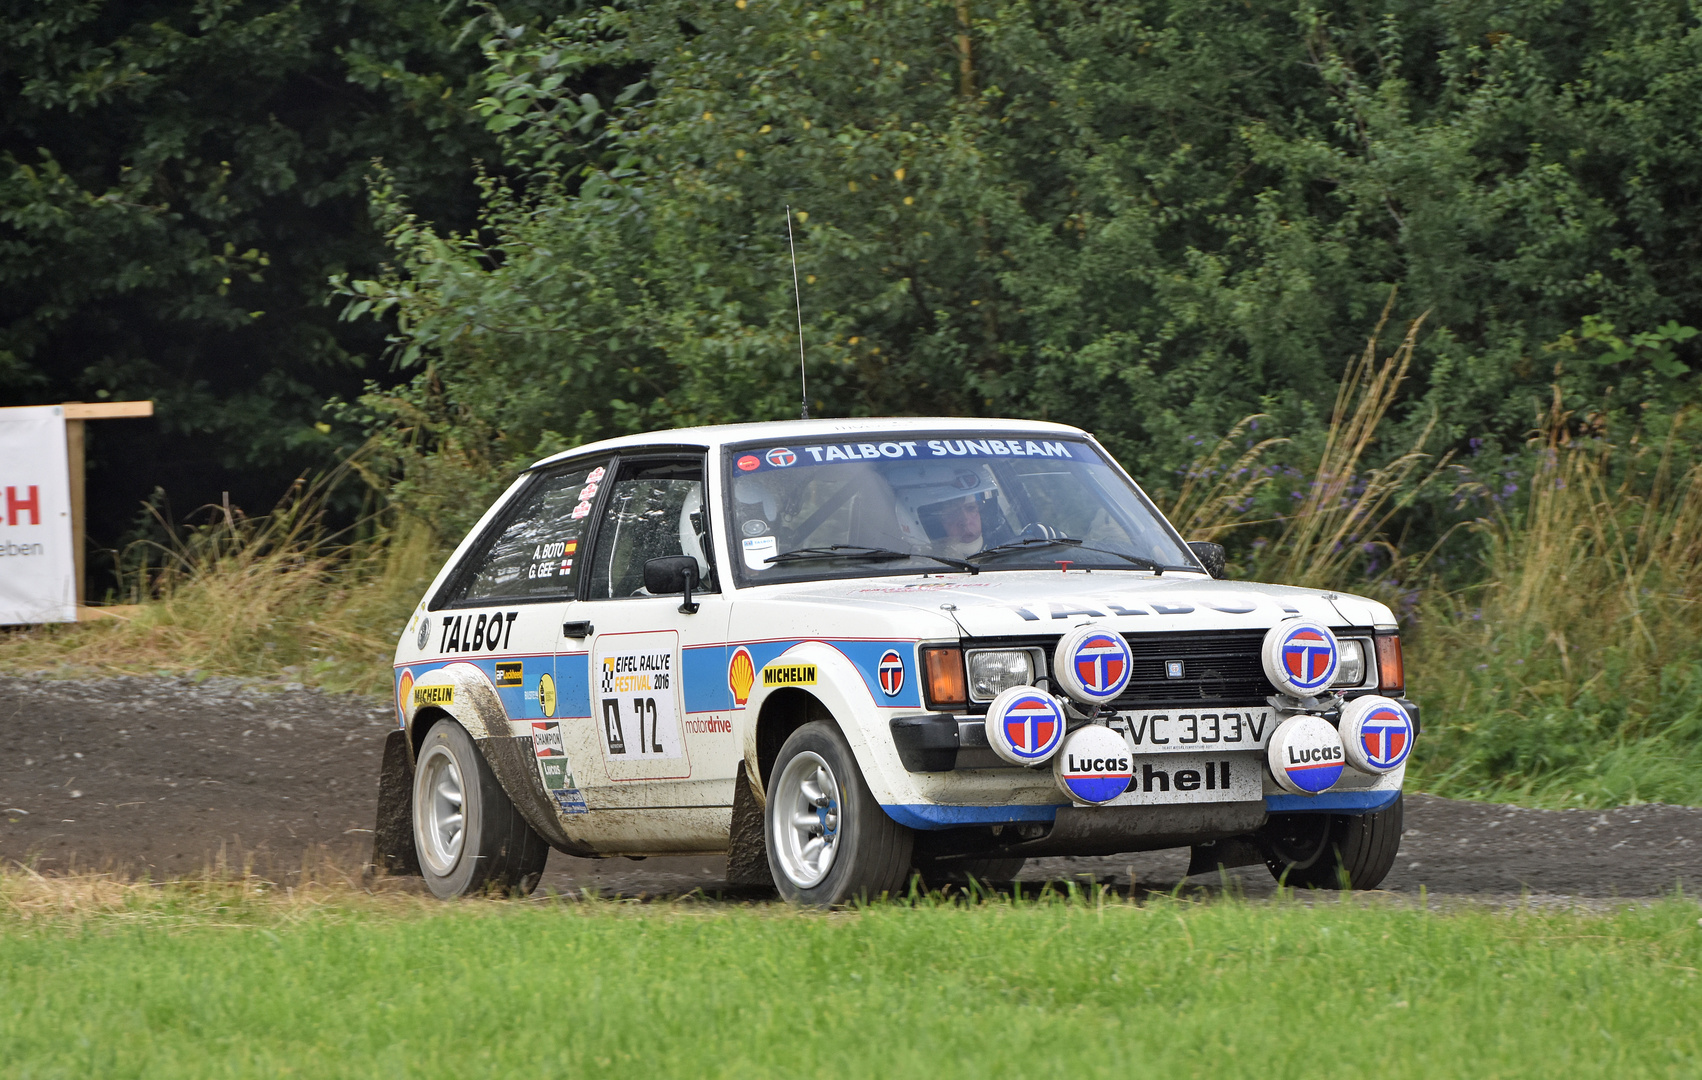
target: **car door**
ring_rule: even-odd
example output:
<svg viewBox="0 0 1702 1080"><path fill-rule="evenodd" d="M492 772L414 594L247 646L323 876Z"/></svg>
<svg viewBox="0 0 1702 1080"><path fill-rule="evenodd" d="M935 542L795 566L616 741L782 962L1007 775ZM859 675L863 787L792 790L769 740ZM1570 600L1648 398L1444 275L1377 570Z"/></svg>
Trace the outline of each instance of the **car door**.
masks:
<svg viewBox="0 0 1702 1080"><path fill-rule="evenodd" d="M563 742L563 726L586 697L582 672L557 670L562 622L574 600L584 560L580 550L591 522L591 499L611 460L607 454L535 472L471 549L433 604L438 625L433 631L442 663L469 662L481 670L497 692L509 722L509 735L530 737L541 780L564 815L569 835L579 840L586 807L577 787L577 773L596 759L574 759Z"/></svg>
<svg viewBox="0 0 1702 1080"><path fill-rule="evenodd" d="M558 660L564 668L572 655L587 674L591 723L576 729L576 746L601 766L578 775L582 789L599 823L600 842L636 852L724 850L730 826L732 782L740 758L731 720L732 701L727 678L729 606L718 585L703 453L622 453L598 505L591 559L568 628L583 635L584 653L565 649ZM694 591L695 611L685 613L682 594L652 595L645 586L645 564L652 559L684 554L697 560L700 583Z"/></svg>

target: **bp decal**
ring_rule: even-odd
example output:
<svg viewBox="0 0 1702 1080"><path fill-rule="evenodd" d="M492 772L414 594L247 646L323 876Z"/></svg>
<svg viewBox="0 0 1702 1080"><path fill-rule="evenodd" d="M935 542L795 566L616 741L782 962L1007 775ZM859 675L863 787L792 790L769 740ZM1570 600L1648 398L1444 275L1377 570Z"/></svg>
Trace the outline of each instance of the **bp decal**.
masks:
<svg viewBox="0 0 1702 1080"><path fill-rule="evenodd" d="M1267 758L1272 775L1280 786L1293 794L1314 795L1327 791L1339 780L1345 765L1344 747L1336 729L1320 717L1309 714L1290 715L1273 733L1267 749Z"/></svg>
<svg viewBox="0 0 1702 1080"><path fill-rule="evenodd" d="M1133 777L1133 764L1128 745L1120 734L1103 725L1091 724L1069 734L1053 758L1055 781L1061 790L1078 803L1102 804L1115 799L1126 791Z"/></svg>
<svg viewBox="0 0 1702 1080"><path fill-rule="evenodd" d="M986 732L989 744L1000 758L1015 765L1024 766L1038 764L1050 758L1061 746L1065 733L1065 718L1059 702L1051 696L1031 686L1018 686L1005 689L990 705L986 722Z"/></svg>
<svg viewBox="0 0 1702 1080"><path fill-rule="evenodd" d="M877 675L879 684L884 694L889 697L896 697L903 687L905 680L905 668L901 657L897 651L888 649L881 657L877 666Z"/></svg>
<svg viewBox="0 0 1702 1080"><path fill-rule="evenodd" d="M1403 765L1410 753L1415 735L1413 722L1403 707L1392 699L1375 695L1354 699L1343 708L1340 726L1340 734L1349 765L1362 772L1379 775L1393 771Z"/></svg>
<svg viewBox="0 0 1702 1080"><path fill-rule="evenodd" d="M1091 625L1076 628L1060 639L1054 658L1054 665L1059 684L1069 696L1086 704L1095 705L1112 701L1128 686L1134 659L1127 643L1118 632Z"/></svg>
<svg viewBox="0 0 1702 1080"><path fill-rule="evenodd" d="M1268 678L1281 692L1302 698L1314 696L1328 689L1338 673L1340 652L1334 633L1320 623L1307 620L1290 620L1279 624L1267 633L1262 648L1263 667Z"/></svg>

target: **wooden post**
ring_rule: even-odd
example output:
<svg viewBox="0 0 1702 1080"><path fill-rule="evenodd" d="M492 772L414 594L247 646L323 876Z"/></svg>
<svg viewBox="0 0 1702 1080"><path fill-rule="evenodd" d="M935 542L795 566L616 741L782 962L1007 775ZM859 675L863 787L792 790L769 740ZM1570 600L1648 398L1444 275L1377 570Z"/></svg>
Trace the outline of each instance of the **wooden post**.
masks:
<svg viewBox="0 0 1702 1080"><path fill-rule="evenodd" d="M85 466L85 421L93 419L131 418L153 416L153 401L124 401L92 403L72 402L62 403L66 424L75 582L75 599L79 610L85 605L85 529L86 507Z"/></svg>

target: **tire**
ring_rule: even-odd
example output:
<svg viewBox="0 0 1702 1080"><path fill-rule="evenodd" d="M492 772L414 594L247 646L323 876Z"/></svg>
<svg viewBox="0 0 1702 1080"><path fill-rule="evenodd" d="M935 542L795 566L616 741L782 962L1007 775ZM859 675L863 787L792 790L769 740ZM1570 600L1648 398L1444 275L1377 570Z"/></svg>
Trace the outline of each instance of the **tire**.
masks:
<svg viewBox="0 0 1702 1080"><path fill-rule="evenodd" d="M1295 888L1337 889L1348 888L1359 890L1376 889L1392 868L1399 850L1403 819L1403 797L1384 809L1363 815L1288 814L1274 815L1258 836L1268 869L1279 880Z"/></svg>
<svg viewBox="0 0 1702 1080"><path fill-rule="evenodd" d="M949 886L968 888L971 879L980 884L1004 886L1010 884L1026 863L1026 858L980 858L940 859L919 855L914 857L913 868L927 890L936 890Z"/></svg>
<svg viewBox="0 0 1702 1080"><path fill-rule="evenodd" d="M795 730L783 745L774 766L764 816L765 841L771 874L782 898L799 904L826 907L898 894L908 884L914 835L889 817L874 798L840 729L830 721L813 721Z"/></svg>
<svg viewBox="0 0 1702 1080"><path fill-rule="evenodd" d="M548 856L549 846L520 815L465 729L456 721L444 717L431 726L417 755L412 792L413 832L420 869L431 892L441 900L485 892L527 895L536 887Z"/></svg>

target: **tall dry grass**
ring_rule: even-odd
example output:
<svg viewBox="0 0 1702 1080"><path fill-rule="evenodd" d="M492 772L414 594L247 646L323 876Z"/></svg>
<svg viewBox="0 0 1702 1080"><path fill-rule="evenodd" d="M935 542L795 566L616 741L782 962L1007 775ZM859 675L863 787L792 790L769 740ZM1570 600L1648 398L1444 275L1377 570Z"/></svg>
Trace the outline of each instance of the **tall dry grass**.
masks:
<svg viewBox="0 0 1702 1080"><path fill-rule="evenodd" d="M1441 791L1592 805L1653 800L1702 803L1702 465L1684 464L1696 418L1682 413L1656 445L1573 437L1573 425L1556 400L1521 498L1476 524L1487 546L1482 580L1458 591L1431 590L1423 599L1410 657L1416 683L1428 683L1435 724L1419 761L1429 782Z"/></svg>
<svg viewBox="0 0 1702 1080"><path fill-rule="evenodd" d="M1307 587L1349 589L1381 593L1419 576L1433 551L1407 553L1389 532L1390 522L1428 485L1437 480L1451 455L1437 459L1423 450L1434 429L1434 418L1424 426L1410 448L1382 464L1371 464L1381 428L1388 417L1412 363L1424 316L1411 320L1395 350L1379 359L1379 342L1390 316L1387 305L1363 350L1346 371L1338 389L1320 451L1302 467L1306 480L1298 504L1274 515L1259 512L1270 503L1258 497L1276 478L1266 459L1279 448L1292 446L1290 439L1274 436L1249 444L1248 434L1263 415L1246 417L1191 465L1167 513L1189 539L1237 540L1251 528L1260 531L1258 541L1247 548L1248 570L1262 579ZM1381 580L1367 580L1364 571L1373 553L1380 555Z"/></svg>
<svg viewBox="0 0 1702 1080"><path fill-rule="evenodd" d="M56 671L68 675L200 673L291 681L337 690L380 694L389 691L385 657L438 562L437 540L430 531L398 516L370 518L346 534L329 533L324 523L329 495L351 475L347 467L313 482L298 482L271 512L253 517L227 505L205 508L197 524L180 527L159 519L161 539L134 544L123 554L122 598L131 601L92 621L15 630L0 636L0 670Z"/></svg>

